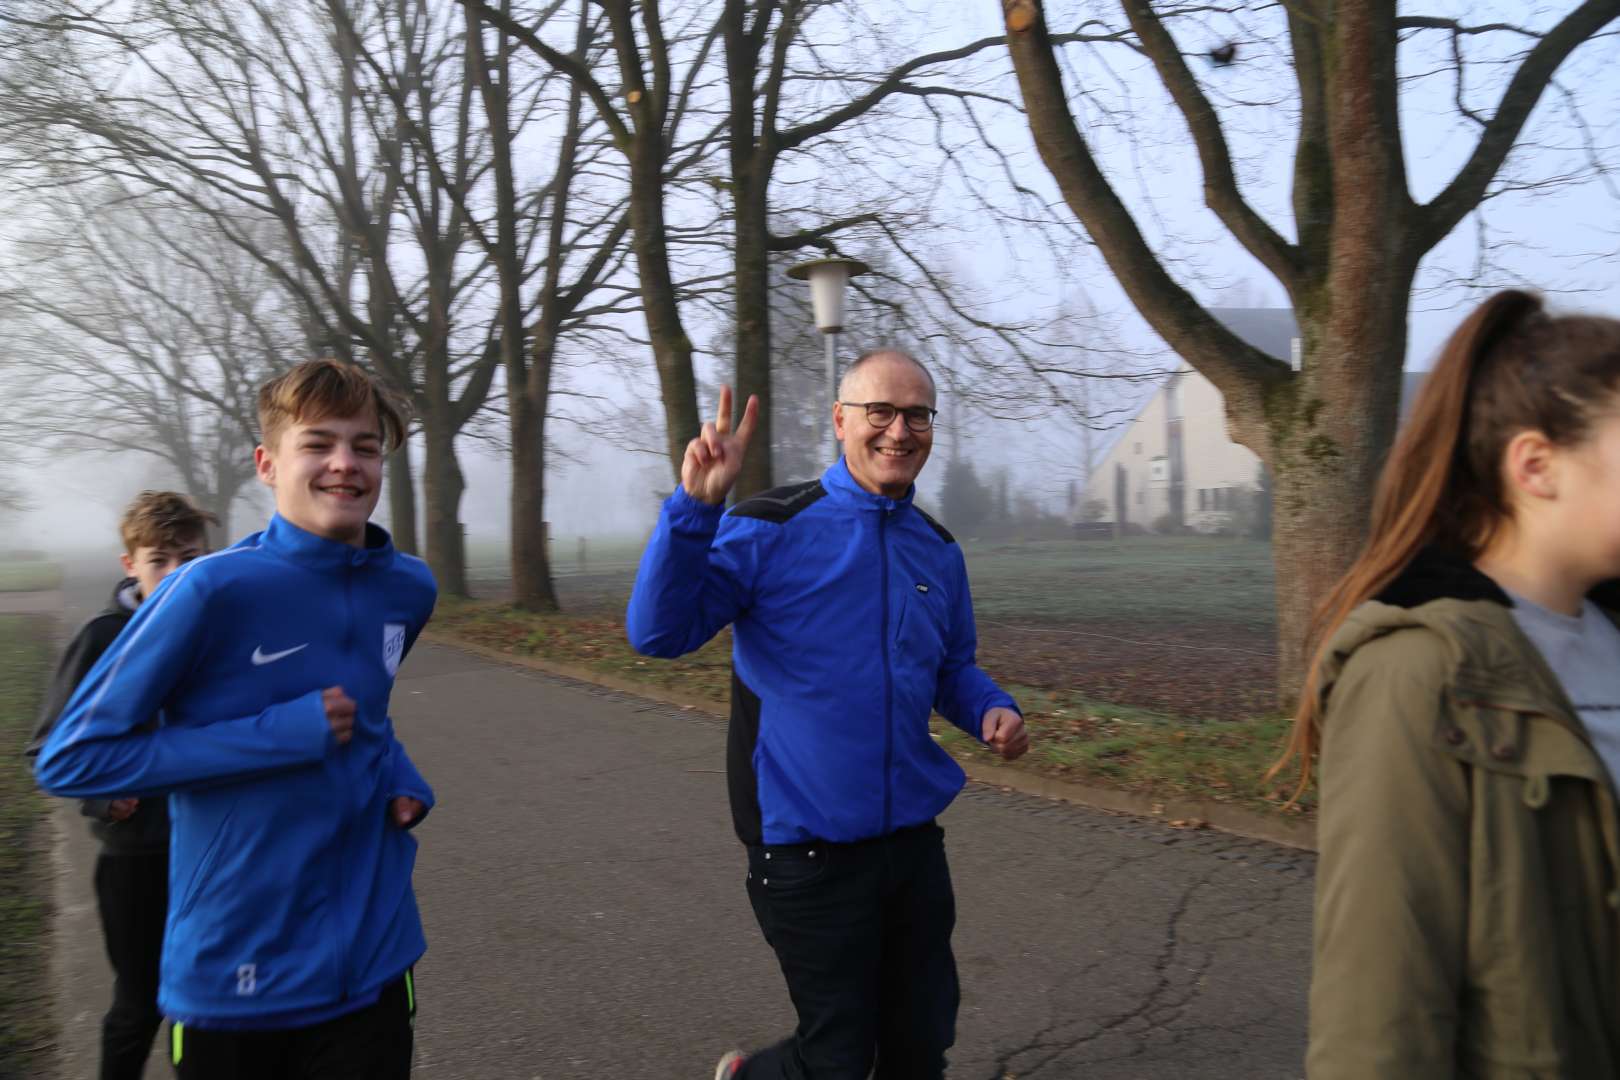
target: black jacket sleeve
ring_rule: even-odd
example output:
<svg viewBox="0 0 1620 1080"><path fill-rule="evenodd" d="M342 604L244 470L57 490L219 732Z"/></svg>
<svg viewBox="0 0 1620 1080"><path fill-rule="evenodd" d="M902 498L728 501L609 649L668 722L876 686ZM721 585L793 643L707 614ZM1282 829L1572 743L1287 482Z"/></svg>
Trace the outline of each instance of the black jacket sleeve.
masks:
<svg viewBox="0 0 1620 1080"><path fill-rule="evenodd" d="M103 613L85 624L68 645L61 658L41 705L37 726L25 752L30 757L37 755L78 685L115 639L129 620L110 613ZM81 809L85 816L100 820L106 817L110 799L94 799L82 801Z"/></svg>

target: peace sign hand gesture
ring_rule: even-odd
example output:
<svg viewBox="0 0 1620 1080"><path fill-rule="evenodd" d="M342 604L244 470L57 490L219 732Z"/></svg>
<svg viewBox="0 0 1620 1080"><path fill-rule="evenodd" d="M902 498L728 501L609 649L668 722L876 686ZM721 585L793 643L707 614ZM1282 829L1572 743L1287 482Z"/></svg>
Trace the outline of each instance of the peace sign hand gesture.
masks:
<svg viewBox="0 0 1620 1080"><path fill-rule="evenodd" d="M700 435L688 444L681 467L681 484L689 496L710 505L719 505L724 502L740 471L747 447L757 424L758 398L751 394L735 433L731 431L732 391L729 386L722 386L715 422L704 424Z"/></svg>

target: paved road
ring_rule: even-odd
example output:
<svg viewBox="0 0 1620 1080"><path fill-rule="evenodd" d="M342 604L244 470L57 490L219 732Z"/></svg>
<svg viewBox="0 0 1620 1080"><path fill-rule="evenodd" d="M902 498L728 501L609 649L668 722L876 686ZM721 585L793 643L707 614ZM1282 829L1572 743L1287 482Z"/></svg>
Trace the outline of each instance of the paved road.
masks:
<svg viewBox="0 0 1620 1080"><path fill-rule="evenodd" d="M720 1051L774 1039L791 1025L791 1013L774 960L758 935L744 895L742 854L731 835L722 778L724 725L710 718L487 661L448 648L423 645L403 668L393 704L398 730L439 795L440 806L418 831L421 846L416 879L431 947L419 970L418 1078L429 1080L706 1079ZM1184 832L975 786L944 817L961 910L956 945L964 993L952 1078L1233 1078L1279 1080L1301 1076L1312 859L1302 853L1213 833ZM82 906L67 913L62 984L73 1055L65 1077L86 1077L102 993L92 914ZM64 844L63 896L88 879L88 844ZM148 1080L168 1075L154 1057Z"/></svg>

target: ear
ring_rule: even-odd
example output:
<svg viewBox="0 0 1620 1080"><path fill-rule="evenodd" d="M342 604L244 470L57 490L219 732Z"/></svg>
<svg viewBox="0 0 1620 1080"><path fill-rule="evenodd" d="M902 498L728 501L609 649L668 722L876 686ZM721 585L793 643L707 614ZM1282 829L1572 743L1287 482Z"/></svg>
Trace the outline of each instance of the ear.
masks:
<svg viewBox="0 0 1620 1080"><path fill-rule="evenodd" d="M845 421L845 415L843 411L843 406L835 402L832 409L835 434L838 441L843 442L846 436Z"/></svg>
<svg viewBox="0 0 1620 1080"><path fill-rule="evenodd" d="M274 456L261 444L255 447L254 454L255 471L258 479L267 486L274 487L276 475Z"/></svg>
<svg viewBox="0 0 1620 1080"><path fill-rule="evenodd" d="M1515 435L1509 442L1503 456L1503 477L1508 494L1542 500L1555 499L1558 493L1559 451L1543 433L1537 430L1524 430Z"/></svg>
<svg viewBox="0 0 1620 1080"><path fill-rule="evenodd" d="M131 553L126 552L121 554L119 558L121 566L127 576L135 577L135 562Z"/></svg>

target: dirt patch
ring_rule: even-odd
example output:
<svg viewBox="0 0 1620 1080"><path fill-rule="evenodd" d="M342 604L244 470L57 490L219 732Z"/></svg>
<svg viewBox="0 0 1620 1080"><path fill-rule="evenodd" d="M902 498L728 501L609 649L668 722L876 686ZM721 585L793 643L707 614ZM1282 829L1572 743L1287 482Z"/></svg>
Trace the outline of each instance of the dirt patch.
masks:
<svg viewBox="0 0 1620 1080"><path fill-rule="evenodd" d="M1168 627L1090 620L1082 624L1044 623L1009 624L992 619L979 622L980 664L1006 682L1048 689L1073 691L1093 699L1121 703L1190 720L1236 720L1276 711L1274 640L1270 633L1244 626L1208 623Z"/></svg>

